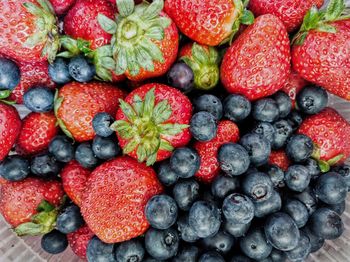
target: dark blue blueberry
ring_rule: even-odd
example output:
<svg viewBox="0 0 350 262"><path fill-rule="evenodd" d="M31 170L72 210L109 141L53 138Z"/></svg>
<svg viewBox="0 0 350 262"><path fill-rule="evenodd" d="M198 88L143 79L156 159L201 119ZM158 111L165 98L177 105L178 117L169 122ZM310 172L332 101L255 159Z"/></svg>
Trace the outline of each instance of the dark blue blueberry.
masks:
<svg viewBox="0 0 350 262"><path fill-rule="evenodd" d="M297 94L296 98L296 102L299 110L306 114L316 114L320 112L327 106L328 102L328 95L326 91L326 90L321 87L315 86L308 86L304 88Z"/></svg>
<svg viewBox="0 0 350 262"><path fill-rule="evenodd" d="M260 166L267 163L271 152L271 145L267 139L259 135L255 134L246 134L241 138L240 143L247 151L250 157L251 164L255 165L256 166Z"/></svg>
<svg viewBox="0 0 350 262"><path fill-rule="evenodd" d="M267 122L273 122L277 120L279 116L279 111L277 103L272 99L270 98L264 98L255 102L252 108L252 115L255 120Z"/></svg>
<svg viewBox="0 0 350 262"><path fill-rule="evenodd" d="M63 58L58 58L51 64L49 64L48 71L49 75L53 82L54 82L60 85L63 85L71 81L72 79L69 73L68 65L67 61Z"/></svg>
<svg viewBox="0 0 350 262"><path fill-rule="evenodd" d="M286 119L292 128L294 133L294 131L295 131L299 128L303 121L303 117L300 112L294 110L288 115Z"/></svg>
<svg viewBox="0 0 350 262"><path fill-rule="evenodd" d="M164 230L160 230L151 228L146 232L145 239L145 247L148 253L154 258L160 260L165 260L175 256L177 254L179 247L179 236L176 230L171 228Z"/></svg>
<svg viewBox="0 0 350 262"><path fill-rule="evenodd" d="M284 213L279 212L273 214L268 217L265 223L265 229L264 227L266 237L268 242L274 247L279 250L283 251L287 251L292 250L297 247L300 235L299 229L293 219L288 215Z"/></svg>
<svg viewBox="0 0 350 262"><path fill-rule="evenodd" d="M195 113L192 117L190 124L190 130L194 138L199 141L203 141L203 142L212 140L216 136L217 130L217 124L214 116L211 114L207 112L202 111L202 112Z"/></svg>
<svg viewBox="0 0 350 262"><path fill-rule="evenodd" d="M242 146L238 144L232 143L226 143L220 147L218 154L218 159L220 166L221 170L225 172L227 175L232 176L237 176L241 175L246 172L250 165L250 157L246 149Z"/></svg>
<svg viewBox="0 0 350 262"><path fill-rule="evenodd" d="M192 90L194 85L194 74L191 68L186 64L182 62L178 62L173 65L170 69L167 75L167 77L169 85L179 89L180 90L186 93Z"/></svg>
<svg viewBox="0 0 350 262"><path fill-rule="evenodd" d="M189 212L189 224L193 229L194 231L199 237L204 238L209 237L215 235L219 231L221 223L221 218L220 211L213 203L202 201L198 201L194 203Z"/></svg>
<svg viewBox="0 0 350 262"><path fill-rule="evenodd" d="M346 200L343 200L343 201L337 204L330 205L328 204L324 204L326 205L322 206L330 209L334 211L341 216L345 211L346 207Z"/></svg>
<svg viewBox="0 0 350 262"><path fill-rule="evenodd" d="M88 243L86 255L87 255L87 260L92 262L115 262L114 251L114 244L108 244L103 242L95 236Z"/></svg>
<svg viewBox="0 0 350 262"><path fill-rule="evenodd" d="M180 234L181 239L186 242L192 243L197 241L199 238L198 236L189 224L189 219L188 214L185 214L178 219L177 224L177 228Z"/></svg>
<svg viewBox="0 0 350 262"><path fill-rule="evenodd" d="M76 56L78 57L73 57L70 61L68 65L69 74L70 74L72 78L79 82L87 82L91 81L94 77L96 72L95 67L93 64L88 61L85 57L81 56Z"/></svg>
<svg viewBox="0 0 350 262"><path fill-rule="evenodd" d="M276 249L273 249L269 257L270 258L272 262L285 262L287 258L286 257L285 253Z"/></svg>
<svg viewBox="0 0 350 262"><path fill-rule="evenodd" d="M241 194L235 193L230 195L224 199L222 207L222 211L224 216L228 221L240 224L247 224L251 222L254 216L254 205L252 201L246 196Z"/></svg>
<svg viewBox="0 0 350 262"><path fill-rule="evenodd" d="M261 200L267 199L272 195L273 189L273 185L271 180L269 176L264 173L258 172L253 172L255 173L251 173L244 176L242 181L241 182L241 186L244 194L245 194L251 198L256 201Z"/></svg>
<svg viewBox="0 0 350 262"><path fill-rule="evenodd" d="M231 95L227 96L223 103L224 112L224 116L234 122L238 122L243 120L247 118L249 115L251 111L251 105L250 101L246 98L244 96L231 94Z"/></svg>
<svg viewBox="0 0 350 262"><path fill-rule="evenodd" d="M292 108L292 102L291 98L284 92L280 91L273 95L273 99L274 99L277 105L279 112L279 117L282 118L287 117L290 112L291 112Z"/></svg>
<svg viewBox="0 0 350 262"><path fill-rule="evenodd" d="M252 132L253 133L260 135L264 137L271 143L273 143L274 139L275 133L276 132L274 127L271 123L265 122L258 122L253 129Z"/></svg>
<svg viewBox="0 0 350 262"><path fill-rule="evenodd" d="M194 99L194 106L195 112L205 111L210 113L214 116L216 120L220 120L222 118L223 114L223 106L220 99L214 95L206 94Z"/></svg>
<svg viewBox="0 0 350 262"><path fill-rule="evenodd" d="M211 190L204 190L204 191L201 196L201 200L206 201L212 203L218 207L222 205L222 201L221 200L216 198L210 191Z"/></svg>
<svg viewBox="0 0 350 262"><path fill-rule="evenodd" d="M77 147L75 153L75 158L83 167L88 168L93 168L98 164L98 160L94 154L91 144L88 142L84 142Z"/></svg>
<svg viewBox="0 0 350 262"><path fill-rule="evenodd" d="M45 178L50 178L55 176L59 174L61 167L60 163L50 154L45 153L37 155L31 159L31 172L36 175Z"/></svg>
<svg viewBox="0 0 350 262"><path fill-rule="evenodd" d="M65 136L56 136L50 143L48 149L49 151L58 161L66 163L70 162L74 157L74 148L71 141Z"/></svg>
<svg viewBox="0 0 350 262"><path fill-rule="evenodd" d="M318 201L316 196L314 193L313 189L312 189L309 187L306 189L301 193L295 194L292 197L302 202L306 207L307 208L310 215L317 209Z"/></svg>
<svg viewBox="0 0 350 262"><path fill-rule="evenodd" d="M311 246L310 252L313 253L321 249L323 246L325 242L326 241L322 238L317 236L312 232L308 226L307 226L302 229L302 230L309 238Z"/></svg>
<svg viewBox="0 0 350 262"><path fill-rule="evenodd" d="M344 201L347 195L347 192L348 188L345 181L343 177L337 173L333 172L328 172L330 173L323 174L317 179L315 187L315 192L317 197L324 203L332 205L340 203Z"/></svg>
<svg viewBox="0 0 350 262"><path fill-rule="evenodd" d="M281 168L276 165L268 165L265 169L266 174L269 176L275 188L282 188L285 186L284 179L284 172Z"/></svg>
<svg viewBox="0 0 350 262"><path fill-rule="evenodd" d="M213 237L204 238L201 242L205 250L216 250L223 254L226 254L231 251L232 248L235 242L235 240L233 236L223 231L219 231L216 235L212 236Z"/></svg>
<svg viewBox="0 0 350 262"><path fill-rule="evenodd" d="M326 208L322 208L318 209L312 214L310 218L309 223L310 228L315 235L324 239L328 239L330 240L339 238L342 234L344 230L344 226L340 216L334 211L330 209Z"/></svg>
<svg viewBox="0 0 350 262"><path fill-rule="evenodd" d="M321 171L319 165L317 161L311 158L310 158L305 162L304 166L308 169L309 173L310 174L312 179L317 179L321 173Z"/></svg>
<svg viewBox="0 0 350 262"><path fill-rule="evenodd" d="M53 110L54 102L54 95L53 91L45 87L37 86L39 87L34 87L29 89L29 90L24 93L23 98L24 105L30 110L34 112L40 112L38 113L47 112Z"/></svg>
<svg viewBox="0 0 350 262"><path fill-rule="evenodd" d="M199 262L225 262L224 258L217 252L215 251L210 251L201 255L201 256L198 261Z"/></svg>
<svg viewBox="0 0 350 262"><path fill-rule="evenodd" d="M288 188L289 188L294 191L299 192L303 192L308 186L310 184L311 176L308 171L307 168L301 165L294 165L289 167L285 174L285 182Z"/></svg>
<svg viewBox="0 0 350 262"><path fill-rule="evenodd" d="M145 254L145 251L143 245L139 240L133 239L128 241L123 242L116 248L115 253L115 257L118 262L142 262Z"/></svg>
<svg viewBox="0 0 350 262"><path fill-rule="evenodd" d="M194 202L199 198L199 191L200 187L198 183L193 179L189 179L187 180L181 181L176 184L175 185L173 189L173 196L178 206L181 210L188 211L191 207Z"/></svg>
<svg viewBox="0 0 350 262"><path fill-rule="evenodd" d="M178 209L176 203L174 199L167 195L156 195L151 198L146 205L145 210L145 214L147 219L149 223L153 228L160 229L167 229L174 225L177 219L178 213Z"/></svg>
<svg viewBox="0 0 350 262"><path fill-rule="evenodd" d="M184 148L179 148L174 151L170 159L170 165L172 169L173 170L177 173L179 177L185 178L189 178L194 176L197 172L199 170L200 164L200 158L197 152L191 148L183 147Z"/></svg>
<svg viewBox="0 0 350 262"><path fill-rule="evenodd" d="M166 160L161 163L158 169L157 176L159 180L162 184L166 186L170 186L176 183L179 177L177 173L172 169L171 169L170 165L169 160Z"/></svg>
<svg viewBox="0 0 350 262"><path fill-rule="evenodd" d="M11 60L4 58L0 58L0 89L3 89L12 90L19 84L20 80L20 70L18 66Z"/></svg>
<svg viewBox="0 0 350 262"><path fill-rule="evenodd" d="M118 144L114 139L110 137L106 138L105 137L95 136L94 140L93 138L92 148L94 155L100 159L105 160L109 160L116 157L121 151L121 149Z"/></svg>
<svg viewBox="0 0 350 262"><path fill-rule="evenodd" d="M283 207L283 211L291 217L295 222L299 229L305 226L309 218L309 214L307 209L305 205L301 202L299 200L293 199L287 199L284 203Z"/></svg>
<svg viewBox="0 0 350 262"><path fill-rule="evenodd" d="M225 221L224 224L224 230L228 233L232 235L232 236L236 238L244 236L246 234L250 227L250 223L246 224L239 224L228 221Z"/></svg>
<svg viewBox="0 0 350 262"><path fill-rule="evenodd" d="M310 158L313 152L314 148L312 139L305 135L299 134L297 135L293 135L289 140L286 147L286 153L289 158L293 161L297 163L304 162Z"/></svg>
<svg viewBox="0 0 350 262"><path fill-rule="evenodd" d="M248 234L241 238L240 242L240 246L243 253L251 259L260 260L267 258L270 254L272 250L272 246L268 242L262 229L258 228L254 228L250 230L246 233Z"/></svg>
<svg viewBox="0 0 350 262"><path fill-rule="evenodd" d="M246 256L242 255L235 255L231 258L230 262L252 262L252 260Z"/></svg>
<svg viewBox="0 0 350 262"><path fill-rule="evenodd" d="M71 233L77 230L82 226L84 225L84 220L80 212L80 210L78 206L72 205L73 206L68 206L57 218L56 227L59 231L65 234Z"/></svg>
<svg viewBox="0 0 350 262"><path fill-rule="evenodd" d="M197 262L199 255L199 248L193 245L184 245L180 250L176 256L170 261L174 262Z"/></svg>
<svg viewBox="0 0 350 262"><path fill-rule="evenodd" d="M30 172L30 164L28 160L20 156L16 155L14 155L6 157L4 161L0 163L0 176L5 179L9 181L18 181L22 180L28 176Z"/></svg>
<svg viewBox="0 0 350 262"><path fill-rule="evenodd" d="M54 230L49 233L45 234L41 239L41 245L42 249L48 253L53 254L57 254L61 253L67 249L68 243L67 236L64 234L56 230Z"/></svg>
<svg viewBox="0 0 350 262"><path fill-rule="evenodd" d="M225 198L228 195L239 189L240 185L239 179L236 177L231 177L224 175L221 174L215 178L211 185L211 191L214 197L221 199Z"/></svg>
<svg viewBox="0 0 350 262"><path fill-rule="evenodd" d="M271 196L270 197L266 199L258 200L253 201L255 209L255 217L261 218L276 212L280 210L282 206L282 200L280 195L277 191L273 191Z"/></svg>
<svg viewBox="0 0 350 262"><path fill-rule="evenodd" d="M349 192L350 190L350 166L345 164L343 165L337 166L333 168L333 171L339 174L344 178L345 182L348 187Z"/></svg>
<svg viewBox="0 0 350 262"><path fill-rule="evenodd" d="M96 135L103 137L107 137L111 136L114 132L110 127L114 122L114 118L109 114L105 112L103 112L95 115L92 121L92 125Z"/></svg>
<svg viewBox="0 0 350 262"><path fill-rule="evenodd" d="M309 237L304 233L301 230L299 241L297 247L289 251L285 252L288 258L291 262L296 262L305 261L305 260L309 255L311 252L311 245Z"/></svg>
<svg viewBox="0 0 350 262"><path fill-rule="evenodd" d="M289 137L292 135L293 131L293 130L290 124L285 120L279 120L273 124L273 126L275 130L275 134L273 138L272 147L274 150L284 147Z"/></svg>

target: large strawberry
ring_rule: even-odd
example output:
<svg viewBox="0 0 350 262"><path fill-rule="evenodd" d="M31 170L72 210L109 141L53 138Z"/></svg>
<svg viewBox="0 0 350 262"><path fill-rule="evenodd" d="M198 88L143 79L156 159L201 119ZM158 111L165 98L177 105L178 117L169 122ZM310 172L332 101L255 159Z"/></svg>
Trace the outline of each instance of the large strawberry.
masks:
<svg viewBox="0 0 350 262"><path fill-rule="evenodd" d="M243 2L247 2L248 1L234 0L213 0L209 1L197 0L165 0L165 11L175 22L180 31L193 40L204 45L215 46L231 40L233 36L239 29L240 23L247 24L251 24L254 19L253 15L245 9Z"/></svg>
<svg viewBox="0 0 350 262"><path fill-rule="evenodd" d="M118 99L123 98L123 91L112 85L104 83L98 82L82 83L72 82L59 89L55 102L55 113L59 124L62 130L69 136L80 142L93 139L95 135L92 125L92 119L97 113L104 112L114 115L116 113L119 104Z"/></svg>
<svg viewBox="0 0 350 262"><path fill-rule="evenodd" d="M350 17L342 12L346 13L344 2L343 0L331 0L326 11L318 11L316 7L312 8L305 17L304 22L298 34L296 35L292 52L292 61L294 69L304 78L309 81L323 87L328 91L345 99L350 100L350 77L349 73L350 67L349 59L350 53Z"/></svg>
<svg viewBox="0 0 350 262"><path fill-rule="evenodd" d="M291 74L290 74L288 79L282 88L282 92L283 91L287 94L288 94L292 101L293 105L293 107L295 106L296 96L308 83L305 79L302 78L299 74L292 70Z"/></svg>
<svg viewBox="0 0 350 262"><path fill-rule="evenodd" d="M90 240L94 235L94 233L90 230L88 226L85 225L76 231L72 233L67 234L67 236L68 242L73 252L79 257L83 259L86 259L86 253L88 244Z"/></svg>
<svg viewBox="0 0 350 262"><path fill-rule="evenodd" d="M0 19L1 23L0 32L0 52L18 61L33 62L43 61L47 59L53 61L59 47L59 43L58 28L56 24L56 19L53 8L48 0L2 0L0 3Z"/></svg>
<svg viewBox="0 0 350 262"><path fill-rule="evenodd" d="M147 84L136 89L129 94L124 101L120 100L120 108L117 113L116 117L117 121L112 126L117 132L119 143L122 148L124 153L138 159L140 162L147 161L147 165L150 165L157 161L163 160L171 156L172 149L184 146L189 143L191 136L188 126L192 113L192 106L190 101L186 96L176 89L162 84Z"/></svg>
<svg viewBox="0 0 350 262"><path fill-rule="evenodd" d="M62 15L66 13L69 10L76 0L50 0L51 3L53 7L56 14L58 15Z"/></svg>
<svg viewBox="0 0 350 262"><path fill-rule="evenodd" d="M217 159L217 153L220 147L224 144L230 142L237 142L239 139L239 130L236 124L228 120L224 120L218 123L218 130L215 138L208 142L195 142L194 146L201 158L200 168L196 174L196 178L201 181L205 183L211 183L220 172L220 167L219 163Z"/></svg>
<svg viewBox="0 0 350 262"><path fill-rule="evenodd" d="M17 141L16 150L22 154L31 155L39 153L47 148L50 142L58 133L59 129L55 115L52 113L38 113L32 112L23 119L21 131Z"/></svg>
<svg viewBox="0 0 350 262"><path fill-rule="evenodd" d="M285 26L288 32L292 32L300 27L299 26L303 23L303 19L308 10L313 6L321 7L324 1L325 0L272 0L249 0L249 9L257 16L268 14L272 14L276 16L281 19Z"/></svg>
<svg viewBox="0 0 350 262"><path fill-rule="evenodd" d="M245 95L249 100L255 100L272 94L281 89L288 78L290 73L290 50L288 34L282 22L276 16L270 15L264 15L257 18L254 24L248 27L229 48L224 57L221 67L221 80L227 90L231 93L237 93Z"/></svg>
<svg viewBox="0 0 350 262"><path fill-rule="evenodd" d="M103 242L110 243L122 242L141 235L146 231L149 226L144 213L145 205L151 197L162 192L162 187L160 183L157 179L155 171L150 167L138 162L132 158L125 156L104 163L93 171L88 180L81 209L83 217L89 227Z"/></svg>

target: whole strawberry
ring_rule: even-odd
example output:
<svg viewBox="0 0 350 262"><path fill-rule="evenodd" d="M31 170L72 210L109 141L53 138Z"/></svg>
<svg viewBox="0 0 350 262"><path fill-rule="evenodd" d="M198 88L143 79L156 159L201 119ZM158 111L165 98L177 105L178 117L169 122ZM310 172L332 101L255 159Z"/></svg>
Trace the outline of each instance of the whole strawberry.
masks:
<svg viewBox="0 0 350 262"><path fill-rule="evenodd" d="M248 27L229 48L224 57L221 67L221 79L224 86L229 93L236 93L244 95L250 100L254 100L271 95L281 89L289 77L290 71L290 51L288 34L282 22L276 16L270 15L264 15L257 18L254 24Z"/></svg>
<svg viewBox="0 0 350 262"><path fill-rule="evenodd" d="M83 259L86 259L86 254L87 246L90 240L94 235L94 233L90 230L88 226L85 225L76 231L72 233L67 234L67 236L68 242L73 252L79 257Z"/></svg>
<svg viewBox="0 0 350 262"><path fill-rule="evenodd" d="M66 85L59 90L55 102L55 113L61 128L67 135L79 142L91 140L94 138L95 134L92 125L92 119L97 113L106 112L112 115L115 115L119 104L118 99L124 98L123 91L112 85L106 83L98 82L81 83L73 82Z"/></svg>
<svg viewBox="0 0 350 262"><path fill-rule="evenodd" d="M76 0L50 0L51 3L53 7L56 14L58 15L62 15L66 13L71 7L74 4Z"/></svg>
<svg viewBox="0 0 350 262"><path fill-rule="evenodd" d="M170 157L173 148L182 147L189 143L191 136L188 126L192 115L192 105L190 101L186 96L176 89L162 84L146 84L132 91L125 99L125 101L120 100L120 108L117 113L116 118L117 121L111 127L116 130L120 145L124 153L138 159L140 162L147 161L147 166Z"/></svg>
<svg viewBox="0 0 350 262"><path fill-rule="evenodd" d="M290 74L288 79L284 85L281 90L288 94L292 101L293 105L293 108L295 105L296 97L300 90L301 91L306 85L307 87L308 82L302 78L299 74L292 70L292 71Z"/></svg>
<svg viewBox="0 0 350 262"><path fill-rule="evenodd" d="M88 226L97 236L101 240L106 243L111 243L122 242L141 235L147 230L149 226L144 211L146 204L151 197L162 192L162 187L160 183L157 179L155 171L150 167L138 162L132 158L125 156L104 163L93 171L89 177L81 208L82 214Z"/></svg>
<svg viewBox="0 0 350 262"><path fill-rule="evenodd" d="M285 151L283 150L280 150L276 151L272 151L269 158L269 161L268 161L270 165L275 165L282 169L283 171L287 171L287 170L291 163Z"/></svg>

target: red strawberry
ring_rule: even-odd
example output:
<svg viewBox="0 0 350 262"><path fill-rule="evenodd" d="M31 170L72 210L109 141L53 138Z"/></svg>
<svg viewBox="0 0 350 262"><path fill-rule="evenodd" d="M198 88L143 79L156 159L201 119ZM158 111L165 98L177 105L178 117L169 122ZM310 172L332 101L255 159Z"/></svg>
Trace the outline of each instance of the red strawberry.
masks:
<svg viewBox="0 0 350 262"><path fill-rule="evenodd" d="M195 142L194 146L201 158L200 168L196 175L195 174L196 178L205 183L211 183L220 172L220 167L219 163L217 159L217 153L221 145L230 142L236 143L239 139L239 130L236 124L228 120L225 120L218 123L218 129L216 137L212 140L208 142Z"/></svg>
<svg viewBox="0 0 350 262"><path fill-rule="evenodd" d="M92 120L95 115L100 112L106 112L112 115L116 113L119 104L118 99L123 98L123 91L112 85L105 83L99 82L81 83L73 82L66 85L59 90L55 103L55 111L58 122L62 129L68 136L72 137L79 142L90 140L94 138L95 134L92 125Z"/></svg>
<svg viewBox="0 0 350 262"><path fill-rule="evenodd" d="M294 71L292 71L287 81L281 90L288 94L292 101L294 108L295 104L296 96L308 83L307 81L300 77L300 75Z"/></svg>
<svg viewBox="0 0 350 262"><path fill-rule="evenodd" d="M21 153L27 155L33 155L45 150L48 146L50 142L57 134L59 129L55 115L52 113L38 113L32 112L23 119L22 127L17 143L17 150Z"/></svg>
<svg viewBox="0 0 350 262"><path fill-rule="evenodd" d="M284 171L286 171L290 165L290 163L289 159L286 154L284 150L279 150L277 151L272 151L269 158L269 164L278 166L279 167Z"/></svg>
<svg viewBox="0 0 350 262"><path fill-rule="evenodd" d="M56 14L58 15L62 15L66 13L69 10L76 0L50 0L51 3L54 9Z"/></svg>
<svg viewBox="0 0 350 262"><path fill-rule="evenodd" d="M85 225L76 231L72 233L67 234L67 236L68 242L73 252L79 257L86 260L86 256L87 246L90 240L94 235L94 233L90 230L88 226Z"/></svg>
<svg viewBox="0 0 350 262"><path fill-rule="evenodd" d="M189 143L191 136L188 126L192 113L192 106L190 101L186 96L176 89L162 84L147 84L132 91L125 99L125 101L120 100L120 108L117 113L116 117L116 121L112 126L117 132L119 143L122 148L124 153L136 158L141 162L147 160L147 165L150 165L157 161L163 160L169 157L174 148L181 147Z"/></svg>
<svg viewBox="0 0 350 262"><path fill-rule="evenodd" d="M8 155L16 140L20 132L21 128L21 120L17 111L13 106L4 103L0 101L0 162Z"/></svg>
<svg viewBox="0 0 350 262"><path fill-rule="evenodd" d="M244 95L251 100L255 100L272 94L281 89L287 80L290 73L290 51L288 34L282 22L276 17L272 15L264 15L257 18L254 24L248 27L229 48L224 57L221 67L221 76L222 82L227 90L231 93L238 93Z"/></svg>
<svg viewBox="0 0 350 262"><path fill-rule="evenodd" d="M258 16L266 14L272 14L278 17L284 24L288 32L292 32L298 28L299 28L303 21L304 16L311 7L315 5L318 7L322 6L324 1L322 0L269 0L249 0L249 9L253 12L255 16Z"/></svg>
<svg viewBox="0 0 350 262"><path fill-rule="evenodd" d="M89 227L103 242L110 243L122 242L141 235L147 230L149 226L144 213L145 205L151 197L162 192L162 187L156 176L155 172L152 168L129 157L125 156L104 163L93 171L89 177L81 209L83 217Z"/></svg>
<svg viewBox="0 0 350 262"><path fill-rule="evenodd" d="M82 198L86 185L86 182L91 172L91 171L81 166L77 161L73 160L64 167L60 173L64 190L65 192L72 201L79 206L81 206Z"/></svg>
<svg viewBox="0 0 350 262"><path fill-rule="evenodd" d="M254 18L250 12L244 9L243 1L221 0L201 1L203 0L165 0L165 11L175 22L181 32L193 40L204 45L215 46L219 45L221 43L229 41L232 37L239 29L240 23L251 24Z"/></svg>

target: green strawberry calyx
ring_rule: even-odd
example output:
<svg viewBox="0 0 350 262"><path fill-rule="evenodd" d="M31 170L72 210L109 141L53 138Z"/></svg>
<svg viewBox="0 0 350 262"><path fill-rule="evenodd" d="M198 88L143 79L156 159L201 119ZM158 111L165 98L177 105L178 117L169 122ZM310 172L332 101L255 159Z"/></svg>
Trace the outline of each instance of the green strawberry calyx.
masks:
<svg viewBox="0 0 350 262"><path fill-rule="evenodd" d="M321 152L320 147L316 144L314 144L314 150L312 154L312 158L316 160L322 173L326 173L330 171L331 167L336 165L342 160L343 160L345 155L344 154L340 154L328 160L325 160L321 159Z"/></svg>
<svg viewBox="0 0 350 262"><path fill-rule="evenodd" d="M11 95L11 90L0 90L0 102L2 102L6 104L11 105L16 104L14 103L16 102L12 101L6 99Z"/></svg>
<svg viewBox="0 0 350 262"><path fill-rule="evenodd" d="M59 36L59 32L57 24L57 19L55 15L55 12L51 4L48 0L36 0L37 4L31 2L27 2L23 3L23 5L27 11L36 17L35 24L36 28L36 32L32 35L28 37L24 44L25 47L29 48L33 48L39 44L46 43L42 51L42 56L48 59L49 63L53 63L53 62L60 47Z"/></svg>
<svg viewBox="0 0 350 262"><path fill-rule="evenodd" d="M175 149L167 139L165 138L175 136L183 132L183 130L189 127L187 124L172 123L168 121L172 114L172 108L166 99L156 104L155 89L153 88L148 91L143 101L138 95L134 95L132 104L130 104L120 99L120 107L127 119L125 120L116 120L110 127L115 130L122 139L127 140L127 144L123 149L123 154L128 154L136 150L137 157L139 162L147 161L146 164L151 165L155 163L157 159L157 154L159 150L172 151Z"/></svg>
<svg viewBox="0 0 350 262"><path fill-rule="evenodd" d="M64 98L58 96L58 92L57 88L55 93L54 100L54 113L56 117L57 121L57 123L60 127L62 131L63 131L65 135L74 140L74 138L70 131L67 128L63 120L58 117L58 111L62 103Z"/></svg>

